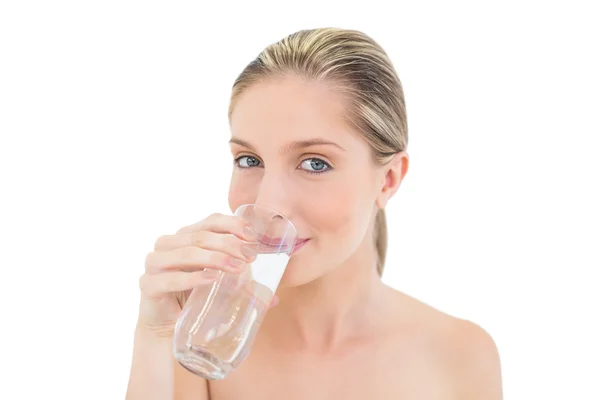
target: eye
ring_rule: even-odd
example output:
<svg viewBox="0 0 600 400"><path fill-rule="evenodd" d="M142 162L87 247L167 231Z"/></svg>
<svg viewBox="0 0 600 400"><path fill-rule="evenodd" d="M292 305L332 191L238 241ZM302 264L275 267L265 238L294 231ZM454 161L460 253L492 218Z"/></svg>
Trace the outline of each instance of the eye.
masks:
<svg viewBox="0 0 600 400"><path fill-rule="evenodd" d="M317 174L324 173L333 169L328 163L321 159L317 158L309 158L302 161L300 168L306 172L313 174ZM234 165L241 169L245 169L260 166L260 161L256 157L250 156L239 156L234 161Z"/></svg>
<svg viewBox="0 0 600 400"><path fill-rule="evenodd" d="M235 164L240 168L248 168L256 166L260 164L260 162L257 158L250 156L240 156L234 160L234 164Z"/></svg>
<svg viewBox="0 0 600 400"><path fill-rule="evenodd" d="M300 165L307 169L304 171L315 174L322 173L326 172L331 169L330 165L324 161L318 158L309 158L305 160Z"/></svg>

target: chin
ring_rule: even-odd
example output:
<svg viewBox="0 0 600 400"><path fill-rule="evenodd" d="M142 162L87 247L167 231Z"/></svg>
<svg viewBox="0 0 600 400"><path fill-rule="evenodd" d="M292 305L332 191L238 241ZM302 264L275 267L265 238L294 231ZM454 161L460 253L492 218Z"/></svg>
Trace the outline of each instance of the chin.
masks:
<svg viewBox="0 0 600 400"><path fill-rule="evenodd" d="M298 287L309 283L318 279L322 276L315 262L312 262L305 257L294 258L292 257L289 262L279 284L279 287L286 288Z"/></svg>
<svg viewBox="0 0 600 400"><path fill-rule="evenodd" d="M305 275L307 271L298 271L298 265L293 265L296 264L294 259L291 259L288 264L279 284L279 287L283 288L287 288L301 286L309 281Z"/></svg>

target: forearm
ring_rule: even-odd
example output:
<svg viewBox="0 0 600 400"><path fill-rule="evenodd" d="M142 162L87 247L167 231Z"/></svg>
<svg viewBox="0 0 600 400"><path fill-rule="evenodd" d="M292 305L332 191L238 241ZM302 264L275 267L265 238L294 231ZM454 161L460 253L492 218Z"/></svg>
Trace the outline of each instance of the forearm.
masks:
<svg viewBox="0 0 600 400"><path fill-rule="evenodd" d="M174 369L172 347L173 349L173 338L168 336L164 337L158 336L150 332L145 332L141 330L136 330L135 334L133 356L129 382L127 390L126 400L174 400Z"/></svg>

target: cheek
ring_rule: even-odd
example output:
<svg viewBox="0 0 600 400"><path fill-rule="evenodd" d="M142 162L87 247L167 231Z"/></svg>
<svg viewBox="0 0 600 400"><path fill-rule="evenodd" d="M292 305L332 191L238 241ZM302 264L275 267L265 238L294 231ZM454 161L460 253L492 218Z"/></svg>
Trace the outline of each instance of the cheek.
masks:
<svg viewBox="0 0 600 400"><path fill-rule="evenodd" d="M255 182L252 176L241 177L239 172L234 171L231 178L228 196L228 201L231 212L234 212L240 205L245 204L254 203L255 200L259 182Z"/></svg>
<svg viewBox="0 0 600 400"><path fill-rule="evenodd" d="M342 179L330 183L316 193L304 195L306 213L311 216L310 224L314 229L324 240L328 237L333 240L347 240L363 233L368 223L373 204L368 185L362 184L363 180L357 179Z"/></svg>

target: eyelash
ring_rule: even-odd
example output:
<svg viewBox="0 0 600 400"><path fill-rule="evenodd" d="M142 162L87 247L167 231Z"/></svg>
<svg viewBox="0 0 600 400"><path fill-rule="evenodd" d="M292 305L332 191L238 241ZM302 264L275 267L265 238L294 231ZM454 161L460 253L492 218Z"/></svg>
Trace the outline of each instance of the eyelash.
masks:
<svg viewBox="0 0 600 400"><path fill-rule="evenodd" d="M310 157L303 160L301 161L303 162L307 160L317 160L323 163L326 167L327 168L322 171L315 171L301 170L307 173L315 175L322 174L329 172L333 169L330 164L323 160L319 158L315 157ZM251 156L247 155L243 155L234 159L233 163L235 167L239 168L240 169L248 169L253 167L243 167L239 166L239 161L243 158L245 157L252 158L260 162L258 158Z"/></svg>

